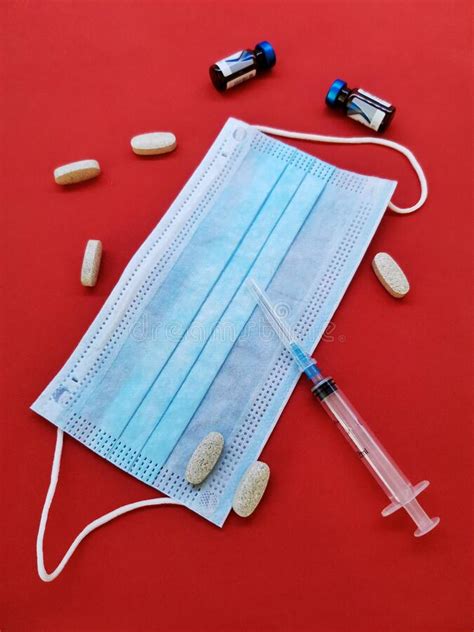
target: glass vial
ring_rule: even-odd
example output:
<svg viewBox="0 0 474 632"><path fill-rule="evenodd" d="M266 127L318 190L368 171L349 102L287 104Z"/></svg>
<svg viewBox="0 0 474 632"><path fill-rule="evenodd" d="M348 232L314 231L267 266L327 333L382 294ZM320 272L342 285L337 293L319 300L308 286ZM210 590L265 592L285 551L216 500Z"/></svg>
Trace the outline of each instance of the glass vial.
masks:
<svg viewBox="0 0 474 632"><path fill-rule="evenodd" d="M247 49L238 51L224 59L220 60L209 68L209 73L214 86L220 91L225 91L245 81L254 77L260 72L268 70L274 66L276 62L276 57L275 52L270 43L266 41L262 41L256 45L254 50Z"/></svg>
<svg viewBox="0 0 474 632"><path fill-rule="evenodd" d="M333 108L343 110L348 117L363 124L377 132L382 132L387 128L395 113L396 109L393 105L375 96L360 88L354 89L347 88L347 83L337 78L332 84L326 96L326 104Z"/></svg>

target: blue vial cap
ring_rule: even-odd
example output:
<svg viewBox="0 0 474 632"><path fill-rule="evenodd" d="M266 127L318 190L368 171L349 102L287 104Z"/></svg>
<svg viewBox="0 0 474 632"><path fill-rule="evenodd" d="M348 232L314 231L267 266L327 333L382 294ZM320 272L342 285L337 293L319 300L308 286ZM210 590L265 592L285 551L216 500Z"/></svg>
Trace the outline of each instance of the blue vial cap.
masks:
<svg viewBox="0 0 474 632"><path fill-rule="evenodd" d="M258 43L255 48L262 52L265 61L265 65L267 69L268 69L274 66L276 62L276 55L274 50L271 44L267 41L263 41Z"/></svg>
<svg viewBox="0 0 474 632"><path fill-rule="evenodd" d="M326 96L326 103L331 107L337 106L337 99L342 89L346 87L347 85L345 81L338 79L336 79L332 84L329 89Z"/></svg>

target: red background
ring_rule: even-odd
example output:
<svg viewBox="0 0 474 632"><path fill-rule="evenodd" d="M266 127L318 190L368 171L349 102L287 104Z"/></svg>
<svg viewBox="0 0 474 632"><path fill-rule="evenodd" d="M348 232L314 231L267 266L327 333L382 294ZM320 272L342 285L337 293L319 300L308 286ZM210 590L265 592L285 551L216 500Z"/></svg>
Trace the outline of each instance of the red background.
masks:
<svg viewBox="0 0 474 632"><path fill-rule="evenodd" d="M2 91L2 201L3 343L2 470L3 548L2 631L250 631L393 632L470 630L472 458L471 431L471 252L470 64L470 2L107 2L1 2ZM399 110L387 136L412 148L426 171L431 192L425 208L406 218L388 213L334 319L333 340L319 344L320 364L335 375L413 482L429 477L432 486L421 497L428 512L442 517L440 526L424 539L414 539L412 523L403 512L381 519L385 497L300 382L262 456L273 470L264 502L247 522L232 514L222 530L181 508L146 509L116 521L88 538L57 581L43 585L35 570L35 536L49 476L56 429L27 409L74 349L116 282L124 266L166 210L230 115L255 123L330 134L365 135L368 130L325 108L324 93L337 76L394 102ZM152 496L153 491L67 437L63 467L46 537L46 565L52 570L78 531L90 520L120 504ZM343 168L400 180L394 202L410 206L419 194L416 178L403 158L384 148L314 145L294 144ZM207 77L208 64L239 48L254 46L261 38L273 42L279 59L271 74L219 95ZM376 281L369 262L379 250L387 250L402 264L413 286L403 301L393 300ZM179 148L168 156L140 160L128 147L132 134L171 129L178 137ZM54 166L89 157L100 160L102 177L75 188L59 188L52 180ZM88 238L101 238L105 251L100 281L93 290L80 287L79 274L84 245Z"/></svg>

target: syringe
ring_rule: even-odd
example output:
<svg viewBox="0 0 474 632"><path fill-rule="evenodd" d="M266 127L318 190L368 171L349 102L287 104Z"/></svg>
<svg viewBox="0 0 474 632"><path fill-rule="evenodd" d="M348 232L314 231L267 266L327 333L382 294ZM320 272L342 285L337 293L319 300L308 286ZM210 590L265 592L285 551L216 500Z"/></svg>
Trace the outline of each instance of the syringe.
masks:
<svg viewBox="0 0 474 632"><path fill-rule="evenodd" d="M320 371L315 360L302 349L293 332L276 313L266 295L253 280L249 280L249 286L265 316L282 343L291 353L302 371L313 384L312 391L328 414L336 423L379 484L390 500L390 504L382 511L382 516L388 516L403 506L417 526L414 536L419 537L434 529L440 521L439 517L430 518L420 505L416 497L430 484L426 479L414 486L401 471L347 399L332 377L324 377Z"/></svg>

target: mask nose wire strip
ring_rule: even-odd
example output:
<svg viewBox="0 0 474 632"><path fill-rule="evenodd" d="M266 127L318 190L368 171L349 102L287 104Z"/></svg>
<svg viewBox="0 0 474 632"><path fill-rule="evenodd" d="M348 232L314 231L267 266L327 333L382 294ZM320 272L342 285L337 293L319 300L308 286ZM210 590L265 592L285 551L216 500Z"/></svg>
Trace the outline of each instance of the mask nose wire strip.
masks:
<svg viewBox="0 0 474 632"><path fill-rule="evenodd" d="M51 472L51 478L48 490L42 511L38 532L36 544L37 562L37 568L39 576L44 582L50 582L58 577L79 545L91 532L105 524L122 515L137 509L150 506L170 504L178 505L182 504L167 497L152 498L124 505L96 519L87 525L78 535L72 543L61 561L53 572L49 573L45 570L43 546L45 531L49 512L55 493L59 475L64 432L58 427L56 443Z"/></svg>
<svg viewBox="0 0 474 632"><path fill-rule="evenodd" d="M428 194L428 187L426 178L423 169L414 155L409 149L402 145L393 141L387 139L368 137L348 137L328 136L317 134L299 132L295 132L259 125L252 126L262 132L273 135L294 139L306 140L315 142L345 144L372 144L385 146L395 150L405 156L414 170L419 180L421 192L419 200L413 206L406 208L401 208L389 201L388 206L392 211L401 214L408 214L417 210L423 205L427 198Z"/></svg>

